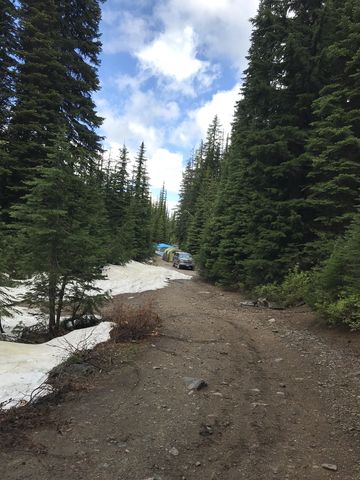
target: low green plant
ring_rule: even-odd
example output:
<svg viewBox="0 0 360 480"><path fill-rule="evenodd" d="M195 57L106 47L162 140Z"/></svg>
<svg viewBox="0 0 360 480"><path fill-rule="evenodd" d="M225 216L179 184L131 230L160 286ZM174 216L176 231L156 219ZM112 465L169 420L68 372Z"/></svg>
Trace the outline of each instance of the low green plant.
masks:
<svg viewBox="0 0 360 480"><path fill-rule="evenodd" d="M332 254L319 270L315 273L313 278L314 282L311 305L331 324L343 324L348 326L353 330L360 330L360 214L354 220L344 237L339 239L335 245Z"/></svg>
<svg viewBox="0 0 360 480"><path fill-rule="evenodd" d="M360 330L360 294L356 295L351 295L340 298L332 302L327 302L317 303L315 307L327 320L329 324L336 325L343 324L349 326L351 330Z"/></svg>
<svg viewBox="0 0 360 480"><path fill-rule="evenodd" d="M281 283L272 283L260 286L255 289L255 293L260 297L264 297L270 301L283 303L287 306L292 306L306 300L311 282L311 272L302 272L297 264L292 270L291 269Z"/></svg>

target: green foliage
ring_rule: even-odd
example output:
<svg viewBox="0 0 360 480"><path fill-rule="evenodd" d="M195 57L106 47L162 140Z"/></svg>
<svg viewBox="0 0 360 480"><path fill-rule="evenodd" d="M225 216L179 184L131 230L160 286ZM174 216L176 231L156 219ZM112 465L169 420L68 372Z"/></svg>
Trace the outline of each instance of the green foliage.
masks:
<svg viewBox="0 0 360 480"><path fill-rule="evenodd" d="M313 263L328 256L331 252L334 240L345 231L349 225L360 202L360 129L359 125L360 105L360 60L359 56L360 40L359 26L360 18L360 3L356 0L347 0L338 4L332 28L336 29L333 40L323 53L329 68L328 76L319 96L313 103L314 123L307 147L307 153L311 163L308 203L311 215L309 224L313 233L312 241L307 245L307 252Z"/></svg>
<svg viewBox="0 0 360 480"><path fill-rule="evenodd" d="M6 211L28 191L28 181L33 178L37 167L45 165L49 149L59 129L63 129L69 143L82 161L82 168L89 173L94 172L95 162L101 150L99 136L96 132L102 120L97 116L91 94L99 88L97 73L98 57L100 52L99 31L100 13L99 0L80 1L76 0L20 0L15 23L17 27L16 70L14 104L10 112L10 119L5 138L7 156L2 159L0 137L0 171L2 175L0 198L0 204ZM3 18L3 10L1 9L0 23Z"/></svg>
<svg viewBox="0 0 360 480"><path fill-rule="evenodd" d="M334 302L330 302L317 303L316 306L317 311L325 317L329 324L338 325L342 324L348 326L352 330L360 330L360 294L341 297Z"/></svg>
<svg viewBox="0 0 360 480"><path fill-rule="evenodd" d="M5 133L5 129L9 122L9 109L14 91L14 70L15 64L14 55L16 47L16 34L15 30L16 10L14 5L11 0L0 0L0 139L3 139L3 134Z"/></svg>
<svg viewBox="0 0 360 480"><path fill-rule="evenodd" d="M59 136L47 158L48 166L39 168L37 178L29 182L30 192L23 198L23 202L12 208L12 215L15 221L14 228L18 236L17 240L21 254L21 265L24 272L41 275L41 282L46 288L49 311L49 331L54 334L59 327L61 314L63 307L65 290L70 281L90 283L99 277L106 254L102 241L105 212L102 202L91 177L83 176L77 171L78 159L74 157L70 147Z"/></svg>
<svg viewBox="0 0 360 480"><path fill-rule="evenodd" d="M151 239L151 203L149 189L149 183L146 165L147 160L145 156L145 146L143 142L140 147L135 161L130 188L131 196L127 220L131 242L131 258L140 261L147 259L152 254Z"/></svg>
<svg viewBox="0 0 360 480"><path fill-rule="evenodd" d="M256 287L255 292L259 297L265 297L268 301L280 302L288 306L293 306L299 303L307 300L312 279L311 273L302 271L301 271L297 265L294 269L290 270L281 283L272 283Z"/></svg>
<svg viewBox="0 0 360 480"><path fill-rule="evenodd" d="M167 192L165 189L165 185L163 185L160 194L158 201L152 204L152 241L155 243L168 242L170 238L171 226L171 222L166 203L167 197Z"/></svg>
<svg viewBox="0 0 360 480"><path fill-rule="evenodd" d="M223 133L217 116L216 115L208 129L206 139L202 142L184 171L180 195L179 209L176 214L176 228L177 240L181 248L196 254L200 252L203 241L204 233L206 226L211 214L216 194L217 184L220 174L221 163L224 155L223 140Z"/></svg>
<svg viewBox="0 0 360 480"><path fill-rule="evenodd" d="M343 239L339 239L334 248L332 255L325 261L323 266L317 271L314 277L313 288L314 294L312 295L311 302L314 307L332 324L342 323L349 326L353 329L360 329L360 298L359 294L360 290L360 214L357 215Z"/></svg>

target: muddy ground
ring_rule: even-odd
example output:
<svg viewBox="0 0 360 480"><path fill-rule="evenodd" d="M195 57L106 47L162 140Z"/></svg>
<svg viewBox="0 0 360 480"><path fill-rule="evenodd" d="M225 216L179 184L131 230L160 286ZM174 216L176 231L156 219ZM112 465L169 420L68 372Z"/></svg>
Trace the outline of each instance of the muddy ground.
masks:
<svg viewBox="0 0 360 480"><path fill-rule="evenodd" d="M134 295L123 295L124 302L140 303L152 300L163 322L159 335L137 344L119 345L111 367L93 376L90 388L81 392L73 392L51 407L46 424L25 431L17 444L0 452L0 480L63 480L69 477L78 480L181 480L251 480L286 479L321 480L325 479L360 480L360 347L359 336L324 327L305 307L284 311L241 307L239 294L226 292L198 280L196 276L190 281L175 281L166 289ZM198 391L188 390L184 377L204 378L209 386Z"/></svg>

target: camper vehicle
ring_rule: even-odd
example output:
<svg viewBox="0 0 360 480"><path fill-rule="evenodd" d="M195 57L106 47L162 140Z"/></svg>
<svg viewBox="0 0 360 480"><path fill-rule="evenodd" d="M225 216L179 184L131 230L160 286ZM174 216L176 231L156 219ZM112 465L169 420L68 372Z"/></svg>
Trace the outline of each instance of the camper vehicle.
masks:
<svg viewBox="0 0 360 480"><path fill-rule="evenodd" d="M179 269L184 268L194 270L194 262L192 257L190 253L177 251L174 255L173 260L173 265L174 267Z"/></svg>

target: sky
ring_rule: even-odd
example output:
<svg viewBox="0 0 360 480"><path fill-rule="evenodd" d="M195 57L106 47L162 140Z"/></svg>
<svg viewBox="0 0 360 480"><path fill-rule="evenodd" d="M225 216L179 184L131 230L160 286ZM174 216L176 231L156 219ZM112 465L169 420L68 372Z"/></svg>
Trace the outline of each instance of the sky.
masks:
<svg viewBox="0 0 360 480"><path fill-rule="evenodd" d="M107 0L103 5L101 29L103 48L99 73L101 88L95 98L99 114L104 118L101 134L105 137L105 146L113 158L117 158L119 147L125 143L133 158L143 140L145 144L152 195L156 198L164 181L168 193L168 202L170 210L175 207L184 166L203 137L214 116L218 115L225 133L229 132L236 102L238 98L250 40L251 26L249 19L256 14L259 0Z"/></svg>

